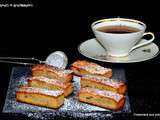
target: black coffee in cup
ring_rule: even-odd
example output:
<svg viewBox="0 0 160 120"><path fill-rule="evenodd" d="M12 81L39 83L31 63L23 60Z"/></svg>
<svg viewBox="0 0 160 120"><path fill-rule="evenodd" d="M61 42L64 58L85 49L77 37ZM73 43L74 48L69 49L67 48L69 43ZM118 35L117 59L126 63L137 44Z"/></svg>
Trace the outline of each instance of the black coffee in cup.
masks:
<svg viewBox="0 0 160 120"><path fill-rule="evenodd" d="M99 27L95 30L102 32L109 33L118 34L122 34L131 33L138 32L141 30L139 29L134 27L124 26L120 26L116 25L118 26L105 26Z"/></svg>

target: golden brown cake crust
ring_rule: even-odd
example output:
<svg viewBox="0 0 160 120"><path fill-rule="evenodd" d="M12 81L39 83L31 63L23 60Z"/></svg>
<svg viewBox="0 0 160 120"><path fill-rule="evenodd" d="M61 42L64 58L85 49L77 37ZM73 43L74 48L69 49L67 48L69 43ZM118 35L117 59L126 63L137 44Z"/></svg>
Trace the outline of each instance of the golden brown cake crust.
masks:
<svg viewBox="0 0 160 120"><path fill-rule="evenodd" d="M85 88L81 88L79 94L79 101L88 103L94 105L102 107L107 109L114 110L118 110L124 106L125 101L125 97L123 95L108 91L105 91L93 88L87 87ZM97 104L96 100L97 98L105 100L107 101L102 102L101 100L101 104ZM87 99L83 98L83 96L87 98L86 96L91 97L90 100L85 100ZM93 100L91 101L92 98L96 98L95 99L94 103ZM107 103L109 106L104 105ZM106 102L109 101L108 103Z"/></svg>
<svg viewBox="0 0 160 120"><path fill-rule="evenodd" d="M73 90L73 84L69 82L64 82L54 79L50 79L46 77L40 76L36 77L34 77L28 78L28 86L34 87L45 88L51 90L62 90L64 93L65 97L71 94Z"/></svg>
<svg viewBox="0 0 160 120"><path fill-rule="evenodd" d="M125 100L126 99L122 99L120 102L120 105L117 105L117 108L107 107L102 106L104 105L98 105L94 103L88 102L84 101L86 100L80 99L78 100L85 103L93 104L92 105L100 107L111 110L115 111L119 110L124 106Z"/></svg>
<svg viewBox="0 0 160 120"><path fill-rule="evenodd" d="M126 84L123 82L119 80L112 79L104 77L91 75L84 75L81 77L81 86L83 86L83 82L82 81L88 81L88 84L87 85L91 87L94 86L96 88L97 86L96 85L103 85L103 86L102 90L106 90L104 88L104 86L107 90L111 90L109 88L107 89L107 87L109 87L113 89L117 92L121 94L124 94L126 92L127 88ZM93 85L94 83L95 85Z"/></svg>
<svg viewBox="0 0 160 120"><path fill-rule="evenodd" d="M64 77L72 73L72 71L70 70L65 70L57 68L52 66L39 64L38 65L34 65L32 68L32 71L39 71L37 70L42 71L53 72L57 74L58 76L63 77Z"/></svg>
<svg viewBox="0 0 160 120"><path fill-rule="evenodd" d="M55 98L64 94L63 91L59 90L55 91L49 90L38 88L31 87L25 86L21 86L23 87L20 87L18 91L15 93L27 93L38 94L46 96L54 97Z"/></svg>
<svg viewBox="0 0 160 120"><path fill-rule="evenodd" d="M28 78L28 82L34 81L38 81L43 82L47 84L55 85L60 86L60 87L65 89L66 88L72 84L73 83L66 82L68 83L60 81L56 79L52 79L42 76L35 76L37 77L32 77Z"/></svg>
<svg viewBox="0 0 160 120"><path fill-rule="evenodd" d="M85 88L81 88L80 93L88 93L92 94L96 96L100 96L111 99L118 103L120 100L124 98L124 96L120 94L115 93L110 91L101 90L93 88L87 87Z"/></svg>
<svg viewBox="0 0 160 120"><path fill-rule="evenodd" d="M33 66L32 67L32 76L41 76L49 77L53 78L55 77L60 79L58 80L63 80L64 82L68 82L72 80L73 75L72 74L73 71L69 70L65 70L57 68L52 66L42 64L38 64ZM37 74L38 72L38 75Z"/></svg>
<svg viewBox="0 0 160 120"><path fill-rule="evenodd" d="M25 86L21 86L23 87L20 87L18 91L16 91L16 100L20 102L26 103L39 106L43 106L44 107L57 109L58 108L64 104L64 95L63 91L59 90L54 91L38 88L29 87Z"/></svg>
<svg viewBox="0 0 160 120"><path fill-rule="evenodd" d="M63 104L59 106L54 108L52 107L47 106L34 103L29 103L22 101L18 99L17 100L18 102L25 103L37 106L40 106L48 108L55 109L56 110L57 109L58 110L62 105L63 107Z"/></svg>
<svg viewBox="0 0 160 120"><path fill-rule="evenodd" d="M83 75L81 78L81 79L90 80L94 82L100 83L101 84L108 85L115 88L119 88L120 86L124 84L125 83L119 80L113 79L112 79L104 77L89 75Z"/></svg>
<svg viewBox="0 0 160 120"><path fill-rule="evenodd" d="M95 63L86 61L87 60L79 60L75 62L71 65L71 69L75 72L73 73L78 74L79 71L79 75L86 74L91 74L103 76L108 77L110 78L112 75L112 69L108 68L105 68ZM82 72L83 70L83 74Z"/></svg>

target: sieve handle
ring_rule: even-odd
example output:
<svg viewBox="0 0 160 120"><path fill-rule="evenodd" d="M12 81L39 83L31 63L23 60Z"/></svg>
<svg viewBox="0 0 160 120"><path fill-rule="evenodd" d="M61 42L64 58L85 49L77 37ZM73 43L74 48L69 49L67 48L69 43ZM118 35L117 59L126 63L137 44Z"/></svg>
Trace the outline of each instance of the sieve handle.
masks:
<svg viewBox="0 0 160 120"><path fill-rule="evenodd" d="M0 57L0 62L3 63L10 63L15 64L28 65L33 65L38 63L41 64L46 62L40 60L33 57L34 58L28 58L14 57ZM25 61L31 61L29 62L23 62Z"/></svg>

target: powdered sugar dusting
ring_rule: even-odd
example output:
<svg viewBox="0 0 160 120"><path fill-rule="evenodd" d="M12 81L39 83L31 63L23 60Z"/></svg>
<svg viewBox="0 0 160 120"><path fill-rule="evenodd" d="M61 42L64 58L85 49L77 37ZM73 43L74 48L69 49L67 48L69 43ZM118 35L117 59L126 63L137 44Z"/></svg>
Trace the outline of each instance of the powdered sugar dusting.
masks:
<svg viewBox="0 0 160 120"><path fill-rule="evenodd" d="M101 83L105 85L108 85L115 88L118 88L122 85L124 85L124 82L120 81L121 80L112 79L104 77L92 75L83 75L81 79L87 79L87 80L96 82Z"/></svg>
<svg viewBox="0 0 160 120"><path fill-rule="evenodd" d="M105 97L110 98L116 101L117 102L118 102L123 98L125 97L123 95L108 91L101 90L93 88L85 87L87 88L81 88L80 93L83 93L88 92L88 93L96 95Z"/></svg>
<svg viewBox="0 0 160 120"><path fill-rule="evenodd" d="M77 61L73 63L72 66L79 67L77 68L83 69L93 74L102 74L102 75L107 73L111 71L111 69L109 68L105 68L95 63L90 62L86 61Z"/></svg>
<svg viewBox="0 0 160 120"><path fill-rule="evenodd" d="M59 96L63 94L63 91L57 90L50 90L39 88L28 87L24 86L26 87L22 87L17 91L20 92L24 92L31 93L35 93L47 95L55 97Z"/></svg>
<svg viewBox="0 0 160 120"><path fill-rule="evenodd" d="M47 65L38 64L38 65L33 66L32 70L34 71L38 70L37 71L41 70L40 71L48 72L52 72L56 74L60 77L64 77L72 73L72 71L70 70L66 70L62 69Z"/></svg>
<svg viewBox="0 0 160 120"><path fill-rule="evenodd" d="M56 79L52 79L42 76L34 76L36 77L27 78L30 80L36 80L44 82L55 85L65 88L69 85L71 84L69 83L65 83Z"/></svg>

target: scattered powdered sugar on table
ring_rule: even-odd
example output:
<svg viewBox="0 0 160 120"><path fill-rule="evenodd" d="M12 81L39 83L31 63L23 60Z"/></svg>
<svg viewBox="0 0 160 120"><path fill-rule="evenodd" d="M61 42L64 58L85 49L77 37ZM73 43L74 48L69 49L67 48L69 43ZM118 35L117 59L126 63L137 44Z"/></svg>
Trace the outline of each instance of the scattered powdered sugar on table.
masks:
<svg viewBox="0 0 160 120"><path fill-rule="evenodd" d="M24 115L28 117L28 118L42 120L48 120L56 118L64 118L62 117L81 119L89 119L87 118L93 119L102 120L106 118L107 117L108 119L113 117L112 114L113 113L126 113L131 112L130 109L129 99L127 95L126 96L126 101L124 106L123 109L115 112L99 107L91 105L84 103L79 102L78 99L78 92L80 88L79 77L74 76L73 81L74 86L74 90L72 94L69 97L65 98L65 101L63 106L59 109L51 109L43 107L36 106L24 103L17 102L15 97L15 93L18 88L25 83L26 85L26 78L30 77L31 73L30 72L30 68L28 67L14 67L12 73L6 98L5 104L3 110L4 113L13 113L17 114L19 113ZM114 69L113 77L115 76L119 76L119 78L117 77L114 78L125 80L125 75L123 69Z"/></svg>

